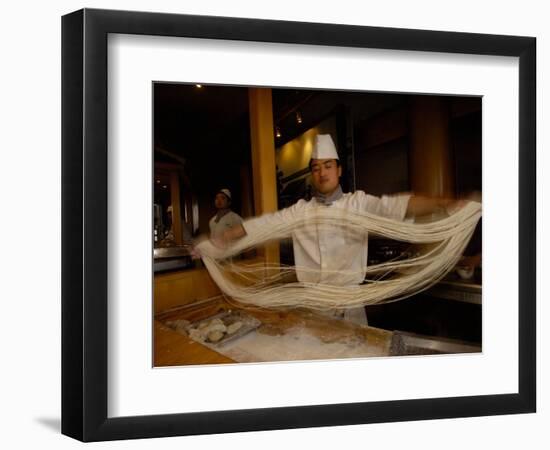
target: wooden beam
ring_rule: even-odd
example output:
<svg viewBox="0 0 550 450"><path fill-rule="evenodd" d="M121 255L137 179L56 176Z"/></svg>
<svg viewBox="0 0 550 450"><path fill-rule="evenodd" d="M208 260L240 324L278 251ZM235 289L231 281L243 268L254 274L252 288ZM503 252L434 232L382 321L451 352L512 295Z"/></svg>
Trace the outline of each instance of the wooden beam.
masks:
<svg viewBox="0 0 550 450"><path fill-rule="evenodd" d="M275 158L274 131L272 103L272 91L268 88L249 88L249 108L251 141L253 182L255 215L259 215L271 212L277 211L276 167ZM270 244L258 253L264 256L266 264L279 264L279 244Z"/></svg>

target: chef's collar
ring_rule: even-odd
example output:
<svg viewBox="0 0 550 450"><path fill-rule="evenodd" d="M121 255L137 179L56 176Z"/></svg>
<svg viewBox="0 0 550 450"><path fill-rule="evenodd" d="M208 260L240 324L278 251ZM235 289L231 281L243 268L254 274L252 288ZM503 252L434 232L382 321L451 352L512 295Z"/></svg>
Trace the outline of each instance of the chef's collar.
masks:
<svg viewBox="0 0 550 450"><path fill-rule="evenodd" d="M327 206L329 206L334 202L338 200L343 196L343 192L340 185L338 185L337 189L330 194L329 195L325 195L320 193L315 193L315 198L318 203L323 204Z"/></svg>

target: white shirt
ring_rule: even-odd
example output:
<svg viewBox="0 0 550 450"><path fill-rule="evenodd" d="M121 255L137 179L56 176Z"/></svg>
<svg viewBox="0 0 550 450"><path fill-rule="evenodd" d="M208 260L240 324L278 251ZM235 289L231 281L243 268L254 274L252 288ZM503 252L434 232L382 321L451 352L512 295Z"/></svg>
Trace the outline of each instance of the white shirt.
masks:
<svg viewBox="0 0 550 450"><path fill-rule="evenodd" d="M342 225L313 225L304 227L293 232L293 247L297 277L299 281L343 286L358 285L363 282L366 273L368 249L368 232L354 232L344 226L346 211L363 211L397 220L403 220L406 213L410 194L377 197L360 191L354 193L347 193L330 205L323 205L314 198L309 201L301 200L288 208L245 221L243 226L247 234L252 234L258 229L264 229L300 217L306 216L316 208L339 208L342 214Z"/></svg>
<svg viewBox="0 0 550 450"><path fill-rule="evenodd" d="M243 222L243 219L239 215L232 211L229 211L220 218L218 222L216 222L216 214L210 219L209 224L210 232L212 237L220 236L223 232Z"/></svg>

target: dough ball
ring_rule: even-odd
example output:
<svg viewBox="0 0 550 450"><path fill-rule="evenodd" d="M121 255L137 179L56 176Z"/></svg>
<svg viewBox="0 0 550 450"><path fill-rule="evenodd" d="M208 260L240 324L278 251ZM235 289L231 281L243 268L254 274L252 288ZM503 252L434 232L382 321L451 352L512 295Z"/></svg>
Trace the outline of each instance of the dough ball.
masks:
<svg viewBox="0 0 550 450"><path fill-rule="evenodd" d="M214 330L216 331L211 331L208 333L207 340L211 342L217 342L221 340L223 338L224 334L222 331Z"/></svg>
<svg viewBox="0 0 550 450"><path fill-rule="evenodd" d="M225 333L227 329L225 325L222 323L214 323L216 324L211 324L207 329L207 333L218 331L224 333Z"/></svg>
<svg viewBox="0 0 550 450"><path fill-rule="evenodd" d="M241 321L237 321L227 327L227 332L228 334L232 334L239 330L241 328L243 324Z"/></svg>
<svg viewBox="0 0 550 450"><path fill-rule="evenodd" d="M204 338L202 334L199 330L195 329L191 329L189 333L189 337L194 340L197 341L203 341L204 339Z"/></svg>

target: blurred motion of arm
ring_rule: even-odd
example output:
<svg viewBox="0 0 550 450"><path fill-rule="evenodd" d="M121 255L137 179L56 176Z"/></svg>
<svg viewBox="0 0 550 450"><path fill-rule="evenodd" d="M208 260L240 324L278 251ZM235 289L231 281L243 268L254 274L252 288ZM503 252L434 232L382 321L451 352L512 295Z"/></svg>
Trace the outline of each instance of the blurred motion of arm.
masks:
<svg viewBox="0 0 550 450"><path fill-rule="evenodd" d="M414 195L410 198L407 209L407 216L419 216L431 214L442 210L450 213L464 206L469 201L481 202L481 193L477 192L472 192L463 198L455 199L440 197L431 197Z"/></svg>
<svg viewBox="0 0 550 450"><path fill-rule="evenodd" d="M446 209L453 204L456 200L451 199L447 198L429 197L413 195L409 200L407 211L407 216L421 216L434 213L435 212Z"/></svg>

